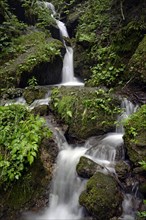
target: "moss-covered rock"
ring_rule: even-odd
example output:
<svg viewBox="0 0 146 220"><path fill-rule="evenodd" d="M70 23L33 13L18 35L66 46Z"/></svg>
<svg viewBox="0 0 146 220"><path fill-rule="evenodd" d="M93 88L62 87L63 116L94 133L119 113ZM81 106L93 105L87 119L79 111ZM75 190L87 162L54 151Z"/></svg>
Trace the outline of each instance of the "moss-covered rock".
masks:
<svg viewBox="0 0 146 220"><path fill-rule="evenodd" d="M100 173L96 173L95 175L91 177L87 183L86 190L80 195L79 200L80 204L85 207L91 216L98 220L108 220L113 217L115 216L119 216L120 215L122 210L121 208L122 198L121 193L120 193L116 182L114 178L108 175L107 175Z"/></svg>
<svg viewBox="0 0 146 220"><path fill-rule="evenodd" d="M124 178L128 177L130 170L130 165L126 163L127 162L120 160L122 161L118 161L115 166L115 169L119 179L126 179Z"/></svg>
<svg viewBox="0 0 146 220"><path fill-rule="evenodd" d="M141 42L139 44L135 52L130 60L128 66L129 64L129 71L131 75L135 77L134 81L135 79L136 83L138 79L139 80L145 83L146 81L146 35Z"/></svg>
<svg viewBox="0 0 146 220"><path fill-rule="evenodd" d="M24 87L28 85L28 80L34 76L36 78L39 85L58 83L61 81L61 72L63 63L61 55L61 48L63 48L63 44L58 40L51 38L47 37L46 33L36 30L32 31L29 31L28 34L20 36L19 38L15 39L14 43L10 48L12 52L11 58L9 54L5 55L5 59L3 59L3 64L1 60L0 75L0 88L8 87L13 86L19 86Z"/></svg>
<svg viewBox="0 0 146 220"><path fill-rule="evenodd" d="M45 138L42 142L40 149L39 154L37 158L33 164L23 175L20 180L16 181L11 184L7 188L3 187L0 188L0 218L6 220L11 219L15 219L15 215L21 210L29 208L38 204L39 199L43 200L42 195L45 195L47 189L52 179L55 160L56 160L58 149L53 139L49 139Z"/></svg>
<svg viewBox="0 0 146 220"><path fill-rule="evenodd" d="M36 99L42 99L44 98L46 93L47 93L48 89L44 87L29 87L25 88L25 89L23 93L23 96L28 104L30 104Z"/></svg>
<svg viewBox="0 0 146 220"><path fill-rule="evenodd" d="M145 200L146 198L146 179L145 182L141 184L140 185L140 191L142 194Z"/></svg>
<svg viewBox="0 0 146 220"><path fill-rule="evenodd" d="M88 158L84 156L82 156L79 161L79 162L76 167L76 172L77 170L78 175L84 178L89 178L95 174L95 172L103 169L103 167L99 165L95 162L89 158Z"/></svg>
<svg viewBox="0 0 146 220"><path fill-rule="evenodd" d="M128 119L125 124L125 131L124 140L127 151L130 161L132 161L133 162L135 166L139 165L139 162L143 160L144 161L146 161L146 105L143 105L141 108Z"/></svg>
<svg viewBox="0 0 146 220"><path fill-rule="evenodd" d="M86 88L82 87L68 88L63 87L59 89L53 89L51 97L51 104L50 106L53 111L59 118L63 122L69 126L68 131L68 135L75 136L78 138L86 138L92 135L93 136L102 133L114 130L114 123L117 117L119 110L119 100L115 97L114 97L112 93L106 91L106 90L99 88Z"/></svg>
<svg viewBox="0 0 146 220"><path fill-rule="evenodd" d="M38 116L34 116L24 105L16 105L0 106L0 131L1 129L0 136L0 218L7 219L11 219L11 214L15 213L21 209L29 207L37 202L36 201L45 191L52 178L53 167L58 151L57 145L52 136L52 133L48 127L46 127L44 119Z"/></svg>
<svg viewBox="0 0 146 220"><path fill-rule="evenodd" d="M44 105L40 105L33 108L31 112L32 112L36 115L44 116L48 114L48 105L42 104Z"/></svg>

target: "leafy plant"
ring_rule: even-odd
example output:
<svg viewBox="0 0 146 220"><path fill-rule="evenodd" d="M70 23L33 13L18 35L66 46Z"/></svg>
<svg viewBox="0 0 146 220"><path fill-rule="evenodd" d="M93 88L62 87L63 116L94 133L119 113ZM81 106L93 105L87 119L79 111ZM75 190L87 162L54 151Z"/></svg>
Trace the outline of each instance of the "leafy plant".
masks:
<svg viewBox="0 0 146 220"><path fill-rule="evenodd" d="M32 78L28 80L28 83L29 87L33 89L34 88L36 88L34 87L38 85L37 80L34 76Z"/></svg>
<svg viewBox="0 0 146 220"><path fill-rule="evenodd" d="M75 97L73 96L67 95L61 98L61 99L60 101L59 94L59 90L55 88L54 90L53 88L51 99L52 100L51 103L55 109L56 113L57 111L61 117L61 119L65 120L65 122L70 124L72 119L73 113L73 106L75 101Z"/></svg>
<svg viewBox="0 0 146 220"><path fill-rule="evenodd" d="M112 86L116 84L116 82L120 83L122 82L118 79L123 75L124 69L124 65L118 63L118 57L114 52L111 47L99 47L101 48L94 49L92 48L90 55L92 60L96 53L97 64L92 67L91 70L92 74L90 79L86 83L92 86L97 86L101 85Z"/></svg>
<svg viewBox="0 0 146 220"><path fill-rule="evenodd" d="M139 163L142 167L145 171L146 169L146 162L144 161L140 161Z"/></svg>
<svg viewBox="0 0 146 220"><path fill-rule="evenodd" d="M19 105L12 105L8 106L0 106L0 119L1 117L0 126L0 183L12 181L15 179L19 179L24 171L26 170L28 166L32 164L37 156L38 151L42 138L46 136L51 137L51 131L44 126L45 122L41 117L35 116L28 111L25 106Z"/></svg>
<svg viewBox="0 0 146 220"><path fill-rule="evenodd" d="M100 110L103 112L104 112L105 116L112 115L116 114L121 112L121 109L113 104L112 103L111 95L110 95L112 90L108 91L110 92L105 92L105 90L101 89L97 89L99 90L95 91L95 95L92 98L83 100L83 104L85 107L82 117L82 120L88 120L90 116L90 120L97 120L98 116L97 112ZM89 113L90 111L90 115ZM103 122L104 124L104 121Z"/></svg>

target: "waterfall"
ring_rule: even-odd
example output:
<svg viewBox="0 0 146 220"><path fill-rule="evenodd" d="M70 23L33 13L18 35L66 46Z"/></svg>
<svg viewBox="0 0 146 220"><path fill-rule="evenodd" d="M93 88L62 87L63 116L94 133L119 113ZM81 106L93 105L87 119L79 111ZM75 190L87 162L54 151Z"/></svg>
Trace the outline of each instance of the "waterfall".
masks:
<svg viewBox="0 0 146 220"><path fill-rule="evenodd" d="M79 196L84 189L87 180L84 180L77 175L76 170L76 166L81 156L85 156L90 158L99 164L106 168L102 172L106 173L111 172L115 173L114 166L117 160L124 159L124 151L116 159L116 154L118 150L122 148L123 141L122 137L124 133L110 133L103 137L92 137L87 140L84 145L80 146L79 145L73 146L68 144L63 134L60 130L61 129L54 127L48 120L48 124L51 129L52 130L60 151L57 158L56 163L56 168L54 171L54 177L52 183L51 191L49 197L49 206L36 215L37 214L28 213L23 216L25 220L80 220L85 218L84 214L83 209L78 202ZM135 194L125 194L123 202L123 215L118 219L125 220L135 220L135 211L133 207L135 200ZM128 101L125 98L122 102L123 112L123 117L135 111L135 107ZM136 187L133 187L133 191L135 191Z"/></svg>
<svg viewBox="0 0 146 220"><path fill-rule="evenodd" d="M66 49L66 51L63 62L62 76L62 80L61 85L74 86L83 86L84 84L79 80L75 77L74 76L73 56L73 51L72 47L66 45L65 40L63 39L64 37L69 38L69 36L67 30L67 29L64 23L58 20L54 17L56 14L55 8L51 3L45 2L44 3L45 7L46 7L52 11L52 16L56 22L57 25L60 31L60 34L63 40L64 45Z"/></svg>
<svg viewBox="0 0 146 220"><path fill-rule="evenodd" d="M116 130L117 133L124 133L124 127L123 129L122 121L127 118L133 113L137 111L138 105L135 105L125 98L122 100L121 106L121 110L122 108L123 110L122 114L118 116Z"/></svg>
<svg viewBox="0 0 146 220"><path fill-rule="evenodd" d="M43 210L44 211L35 215L31 213L27 213L23 215L23 219L32 220L78 220L82 218L83 214L83 209L79 204L78 202L79 196L83 190L85 186L86 180L84 180L79 177L78 176L76 172L76 166L81 156L84 155L87 150L88 149L84 146L76 146L76 147L69 145L68 144L66 140L61 131L57 128L54 128L49 122L49 125L53 131L53 133L56 139L56 141L60 150L60 151L57 158L56 164L56 168L54 172L54 178L52 182L52 188L51 192L49 196L49 207Z"/></svg>

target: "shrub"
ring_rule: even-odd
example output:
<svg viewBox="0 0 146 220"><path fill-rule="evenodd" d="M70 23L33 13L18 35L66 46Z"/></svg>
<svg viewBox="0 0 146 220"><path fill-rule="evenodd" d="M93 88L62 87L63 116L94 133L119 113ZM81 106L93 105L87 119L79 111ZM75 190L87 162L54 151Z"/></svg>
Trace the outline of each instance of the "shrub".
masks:
<svg viewBox="0 0 146 220"><path fill-rule="evenodd" d="M7 182L12 181L15 179L19 179L24 171L26 170L28 166L32 164L37 156L39 146L43 137L46 136L51 137L51 133L49 129L44 125L45 123L44 119L37 116L35 116L28 111L25 106L19 105L12 105L8 106L0 106L0 119L1 117L0 126L0 174L1 172L0 179L0 184L7 181Z"/></svg>

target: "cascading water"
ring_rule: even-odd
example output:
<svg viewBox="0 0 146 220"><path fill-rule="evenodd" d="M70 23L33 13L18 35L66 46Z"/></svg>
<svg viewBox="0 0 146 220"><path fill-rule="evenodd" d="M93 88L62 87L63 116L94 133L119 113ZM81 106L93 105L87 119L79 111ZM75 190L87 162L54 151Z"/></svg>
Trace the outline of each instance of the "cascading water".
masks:
<svg viewBox="0 0 146 220"><path fill-rule="evenodd" d="M63 63L62 76L62 81L61 85L78 86L83 86L84 84L75 77L74 76L73 58L73 51L72 47L66 45L65 41L63 38L63 42L66 49L66 53L64 57ZM45 2L44 3L45 7L46 7L52 11L52 16L55 20L58 27L60 31L61 36L62 38L65 37L69 38L69 36L67 30L67 29L64 23L58 20L54 17L56 14L55 8L54 7L51 3Z"/></svg>
<svg viewBox="0 0 146 220"><path fill-rule="evenodd" d="M57 158L56 164L56 168L54 172L54 178L52 182L52 189L49 196L49 206L42 211L36 215L28 213L24 215L26 220L79 220L84 219L84 215L83 208L79 205L78 201L80 193L82 192L85 186L86 180L81 179L76 172L76 166L81 156L85 155L93 160L104 168L102 171L106 173L109 172L115 173L114 166L117 160L124 159L124 151L116 158L117 151L122 148L123 141L122 137L124 133L110 133L103 137L93 137L89 138L83 146L72 146L68 144L65 138L58 128L54 128L48 121L49 126L52 130L54 135L56 138L56 142L60 151ZM123 215L118 219L125 220L135 220L135 211L133 207L134 196L131 194L125 194L123 204ZM124 117L129 114L129 106L131 109L131 113L135 111L135 107L131 103L124 99L122 103L122 107L124 107L124 114L123 112ZM121 126L121 130L123 129Z"/></svg>
<svg viewBox="0 0 146 220"><path fill-rule="evenodd" d="M43 210L43 215L42 212L36 215L30 214L31 213L25 214L23 219L32 220L73 220L81 219L83 215L83 211L82 207L78 204L78 199L80 194L83 190L86 182L86 180L82 180L77 176L76 171L76 166L81 156L85 154L87 148L83 146L81 147L74 147L68 144L65 138L59 130L60 129L56 129L49 124L49 127L51 127L53 131L57 143L60 150L60 151L57 158L56 165L56 169L54 172L54 178L52 182L52 189L49 198L49 207Z"/></svg>

